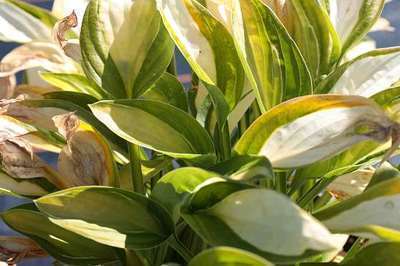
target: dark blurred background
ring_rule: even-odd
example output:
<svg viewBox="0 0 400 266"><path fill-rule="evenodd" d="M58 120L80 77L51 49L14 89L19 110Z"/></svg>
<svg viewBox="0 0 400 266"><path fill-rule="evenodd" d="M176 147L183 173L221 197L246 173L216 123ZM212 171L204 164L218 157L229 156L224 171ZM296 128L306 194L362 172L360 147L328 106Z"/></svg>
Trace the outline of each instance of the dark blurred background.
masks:
<svg viewBox="0 0 400 266"><path fill-rule="evenodd" d="M389 32L375 32L370 34L370 37L375 40L378 48L393 46L400 46L400 0L393 0L387 3L382 16L389 20L394 29ZM177 56L178 70L181 81L185 83L190 82L189 69L185 64L182 56L178 54ZM21 266L43 266L52 265L52 259L44 259L28 260L18 264ZM15 202L15 200L7 197L0 197L0 211L2 211L16 205L20 204L20 202ZM53 1L51 0L27 0L24 2L29 2L44 8L51 9ZM0 59L17 45L14 44L0 42ZM0 235L14 235L15 233L8 229L4 224L0 222ZM71 1L75 0L68 0Z"/></svg>

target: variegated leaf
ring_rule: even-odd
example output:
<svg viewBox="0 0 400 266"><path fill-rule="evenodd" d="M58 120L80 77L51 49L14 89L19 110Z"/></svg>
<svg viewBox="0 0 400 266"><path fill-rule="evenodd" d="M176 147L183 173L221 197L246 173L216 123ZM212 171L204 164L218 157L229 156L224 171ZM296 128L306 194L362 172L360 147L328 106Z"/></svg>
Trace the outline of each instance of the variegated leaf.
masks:
<svg viewBox="0 0 400 266"><path fill-rule="evenodd" d="M395 122L391 121L381 108L372 101L362 97L354 96L324 95L300 97L284 103L272 109L256 120L244 134L236 145L235 149L238 154L259 155L266 156L271 162L274 167L283 168L301 167L333 156L362 141L373 140L382 142L391 139L391 129L396 126Z"/></svg>
<svg viewBox="0 0 400 266"><path fill-rule="evenodd" d="M51 29L38 19L12 3L12 1L2 0L0 2L0 40L9 42L13 42L26 43L34 41L51 41Z"/></svg>
<svg viewBox="0 0 400 266"><path fill-rule="evenodd" d="M182 210L184 219L211 245L225 245L243 249L260 255L275 263L286 264L295 261L303 260L308 257L331 251L340 250L348 237L342 235L333 235L317 220L296 205L287 197L272 190L258 189L247 189L229 192L224 195L218 195L218 198L213 198L211 188L220 184L215 183L202 188L196 192Z"/></svg>
<svg viewBox="0 0 400 266"><path fill-rule="evenodd" d="M333 94L354 95L358 95L366 97L370 97L382 91L390 88L395 82L399 80L400 74L400 48L396 47L397 48L389 48L374 50L362 55L347 63L341 66L331 74L319 85L318 92L322 93L329 92Z"/></svg>
<svg viewBox="0 0 400 266"><path fill-rule="evenodd" d="M220 22L203 6L196 1L190 0L157 0L157 6L166 27L174 41L185 57L192 68L199 78L207 83L217 86L223 91L227 101L231 108L235 106L242 96L244 81L244 73L233 39L224 25Z"/></svg>
<svg viewBox="0 0 400 266"><path fill-rule="evenodd" d="M399 216L400 196L400 178L393 178L375 185L363 193L359 195L337 204L331 207L325 208L314 215L333 232L342 233L349 233L367 238L387 240L394 240L398 241L400 236Z"/></svg>

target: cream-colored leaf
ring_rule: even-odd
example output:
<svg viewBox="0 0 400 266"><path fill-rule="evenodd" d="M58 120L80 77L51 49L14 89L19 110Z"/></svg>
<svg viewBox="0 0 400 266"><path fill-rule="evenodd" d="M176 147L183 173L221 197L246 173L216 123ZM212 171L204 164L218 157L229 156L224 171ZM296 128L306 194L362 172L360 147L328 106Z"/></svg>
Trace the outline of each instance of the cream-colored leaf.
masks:
<svg viewBox="0 0 400 266"><path fill-rule="evenodd" d="M55 44L49 43L32 42L16 48L4 57L0 63L0 77L6 77L14 74L20 71L36 67L41 67L49 71L56 72L76 73L80 71L76 63L70 58L64 54L64 51Z"/></svg>
<svg viewBox="0 0 400 266"><path fill-rule="evenodd" d="M366 97L369 97L391 87L392 84L399 80L400 74L400 49L385 49L373 51L356 58L347 68L335 84L329 93L335 94L352 95L358 95Z"/></svg>
<svg viewBox="0 0 400 266"><path fill-rule="evenodd" d="M317 220L297 206L287 197L274 191L258 189L251 189L233 193L207 211L222 220L225 223L241 238L253 246L265 252L288 256L294 256L301 255L307 250L329 251L341 249L347 238L346 236L332 234Z"/></svg>
<svg viewBox="0 0 400 266"><path fill-rule="evenodd" d="M38 185L33 182L34 181L26 180L20 180L18 181L13 178L5 173L1 171L0 172L0 188L11 192L20 195L35 197L43 196L47 194L48 194L48 192Z"/></svg>
<svg viewBox="0 0 400 266"><path fill-rule="evenodd" d="M189 63L192 67L198 65L197 70L197 75L206 82L215 85L217 77L213 51L208 41L201 32L199 27L191 16L183 0L157 0L157 7L161 14L165 25L181 51L185 56Z"/></svg>
<svg viewBox="0 0 400 266"><path fill-rule="evenodd" d="M348 210L346 210L331 218L323 221L326 226L332 230L337 231L354 231L354 234L369 238L377 239L376 237L369 232L365 232L362 228L366 228L372 225L387 228L398 231L400 231L400 227L398 222L400 219L400 195L392 195L390 196L384 196L365 201L360 203L356 206Z"/></svg>
<svg viewBox="0 0 400 266"><path fill-rule="evenodd" d="M338 177L327 187L327 191L334 196L337 200L344 200L360 194L365 190L376 170L370 169L364 169L362 170L358 170L354 172Z"/></svg>
<svg viewBox="0 0 400 266"><path fill-rule="evenodd" d="M33 127L27 124L21 122L9 116L5 115L0 115L0 142L6 141L6 140L22 136L36 131L37 130Z"/></svg>
<svg viewBox="0 0 400 266"><path fill-rule="evenodd" d="M16 6L10 3L5 0L0 0L0 40L4 41L13 42L26 43L34 41L51 41L51 30L44 24L39 20Z"/></svg>
<svg viewBox="0 0 400 266"><path fill-rule="evenodd" d="M274 167L283 168L291 168L304 166L333 156L349 148L354 144L370 139L380 142L387 142L397 130L397 126L381 108L372 101L362 97L356 96L324 95L315 95L296 98L277 106L264 114L254 122L244 134L236 145L235 149L239 154L258 155L266 156L271 162ZM398 139L396 134L394 134L394 140Z"/></svg>

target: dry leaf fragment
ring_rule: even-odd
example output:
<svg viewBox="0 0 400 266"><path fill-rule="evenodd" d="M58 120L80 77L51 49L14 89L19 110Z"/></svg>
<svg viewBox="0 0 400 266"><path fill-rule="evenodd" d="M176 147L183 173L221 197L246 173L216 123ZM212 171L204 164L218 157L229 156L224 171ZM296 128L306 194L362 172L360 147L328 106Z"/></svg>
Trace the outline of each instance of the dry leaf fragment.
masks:
<svg viewBox="0 0 400 266"><path fill-rule="evenodd" d="M111 159L109 149L101 138L91 127L80 121L78 117L73 113L57 116L53 118L54 122L58 129L59 133L63 135L67 140L67 144L60 153L58 163L58 168L61 173L68 173L68 180L66 180L70 186L95 185L109 185L110 179L112 175L110 163Z"/></svg>
<svg viewBox="0 0 400 266"><path fill-rule="evenodd" d="M0 261L8 262L8 265L15 265L23 259L26 258L37 258L49 256L38 244L32 240L24 237L12 236L0 236Z"/></svg>

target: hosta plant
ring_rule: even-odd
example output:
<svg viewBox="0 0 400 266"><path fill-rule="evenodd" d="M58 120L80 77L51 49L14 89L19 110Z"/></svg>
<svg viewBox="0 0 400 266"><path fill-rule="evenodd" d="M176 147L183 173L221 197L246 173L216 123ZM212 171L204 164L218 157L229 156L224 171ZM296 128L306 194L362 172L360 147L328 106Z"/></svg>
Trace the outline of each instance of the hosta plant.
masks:
<svg viewBox="0 0 400 266"><path fill-rule="evenodd" d="M2 258L12 265L26 258L50 255L61 265L207 265L400 265L400 173L391 159L397 155L400 142L400 47L360 52L359 47L378 20L385 0L282 0L127 0L55 1L53 11L47 11L18 0L0 0L0 40L21 44L2 59L0 65L0 190L2 195L23 199L24 204L1 213L1 219L21 236L0 238ZM182 84L176 69L176 57L180 51L192 70L191 84ZM57 159L55 163L48 160L49 154ZM16 86L16 74L23 80Z"/></svg>

